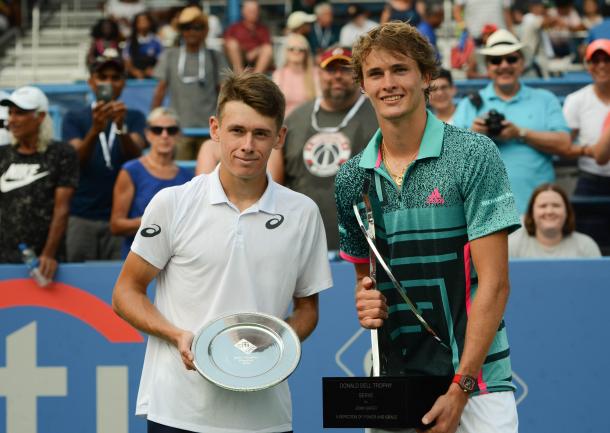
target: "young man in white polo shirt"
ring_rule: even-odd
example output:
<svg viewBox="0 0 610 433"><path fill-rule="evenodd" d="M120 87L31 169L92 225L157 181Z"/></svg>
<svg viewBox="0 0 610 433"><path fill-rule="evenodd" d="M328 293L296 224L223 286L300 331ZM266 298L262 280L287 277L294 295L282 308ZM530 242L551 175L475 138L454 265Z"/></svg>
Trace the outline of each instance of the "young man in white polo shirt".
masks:
<svg viewBox="0 0 610 433"><path fill-rule="evenodd" d="M272 149L282 147L286 130L282 125L285 102L280 89L262 74L230 75L223 85L218 99L217 116L210 119L211 136L221 147L221 163L212 174L199 176L184 185L165 189L158 193L146 209L141 225L114 290L113 305L118 314L134 326L150 335L148 342L137 403L136 413L148 417L148 432L264 433L286 432L292 430L290 394L286 382L258 392L236 392L225 390L207 381L194 371L193 354L190 349L194 333L205 324L224 315L240 312L260 312L283 318L288 315L289 303L293 302L292 314L286 320L302 341L314 330L318 319L317 292L332 286L324 229L318 209L312 200L277 184L266 174L266 164ZM155 304L150 303L145 289L156 276L157 280Z"/></svg>

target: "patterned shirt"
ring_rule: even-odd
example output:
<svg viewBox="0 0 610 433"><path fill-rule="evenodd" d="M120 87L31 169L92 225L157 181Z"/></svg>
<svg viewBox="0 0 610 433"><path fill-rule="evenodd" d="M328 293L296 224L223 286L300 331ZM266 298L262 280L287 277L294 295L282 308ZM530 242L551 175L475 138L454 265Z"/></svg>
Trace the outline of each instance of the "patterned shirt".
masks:
<svg viewBox="0 0 610 433"><path fill-rule="evenodd" d="M513 231L520 225L505 169L495 144L486 137L445 124L428 112L427 121L418 156L406 171L402 189L398 189L383 164L379 148L382 138L380 130L371 140L366 149L341 167L336 178L336 198L338 210L341 256L352 263L368 263L369 250L352 210L353 202L363 209L361 194L366 177L370 179L368 191L374 214L377 247L408 295L434 330L451 350L444 348L426 332L401 298L382 268L378 267L377 286L388 299L389 315L379 333L382 375L453 375L457 370L464 345L469 309L478 286L477 274L470 255L470 241L501 230ZM487 392L512 389L509 348L503 320L492 344L478 380L478 392Z"/></svg>

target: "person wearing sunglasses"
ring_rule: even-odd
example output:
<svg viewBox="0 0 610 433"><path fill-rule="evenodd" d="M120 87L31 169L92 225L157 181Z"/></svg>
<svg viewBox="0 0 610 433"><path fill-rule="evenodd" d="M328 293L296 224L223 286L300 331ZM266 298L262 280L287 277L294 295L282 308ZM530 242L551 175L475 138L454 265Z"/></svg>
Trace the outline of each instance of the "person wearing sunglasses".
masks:
<svg viewBox="0 0 610 433"><path fill-rule="evenodd" d="M272 79L279 87L283 92L286 99L286 111L285 115L289 116L295 108L304 103L315 98L316 92L314 77L312 55L306 38L300 34L292 33L286 37L283 56L284 64L273 72Z"/></svg>
<svg viewBox="0 0 610 433"><path fill-rule="evenodd" d="M500 28L488 38L485 47L479 50L486 58L487 69L491 82L471 98L464 98L459 104L454 116L454 124L488 136L494 140L498 146L502 159L506 167L519 212L524 213L533 190L540 184L552 182L556 179L551 155L568 155L571 151L571 141L568 127L564 118L558 98L552 93L544 89L532 88L520 81L525 68L525 58L522 50L523 45L512 33Z"/></svg>
<svg viewBox="0 0 610 433"><path fill-rule="evenodd" d="M182 42L180 46L166 49L162 52L154 71L154 77L159 80L154 92L151 108L161 107L165 97L169 92L170 105L176 112L180 118L182 128L207 128L210 116L215 115L215 102L217 98L221 79L220 72L227 68L228 64L224 55L220 52L206 47L206 37L208 33L208 17L198 6L190 6L182 10L178 18L178 24ZM177 145L177 151L176 158L180 160L190 160L195 159L203 138L198 136L181 137Z"/></svg>
<svg viewBox="0 0 610 433"><path fill-rule="evenodd" d="M572 136L577 144L579 158L578 162L579 174L575 194L593 198L597 196L610 196L610 59L610 39L598 39L588 45L585 52L586 67L594 82L567 96L563 106L563 110L568 124L572 130ZM594 208L593 212L583 210L579 213L578 226L579 230L591 236L601 245L606 248L610 248L610 209L599 206Z"/></svg>
<svg viewBox="0 0 610 433"><path fill-rule="evenodd" d="M176 144L180 137L180 130L177 113L170 108L159 107L150 112L147 120L148 125L144 133L150 146L150 152L140 158L132 160L124 164L117 178L113 192L113 202L110 223L112 234L119 236L124 236L122 247L122 258L127 256L135 235L140 225L142 216L146 207L156 193L164 188L182 184L190 180L192 176L188 170L177 165L174 160Z"/></svg>

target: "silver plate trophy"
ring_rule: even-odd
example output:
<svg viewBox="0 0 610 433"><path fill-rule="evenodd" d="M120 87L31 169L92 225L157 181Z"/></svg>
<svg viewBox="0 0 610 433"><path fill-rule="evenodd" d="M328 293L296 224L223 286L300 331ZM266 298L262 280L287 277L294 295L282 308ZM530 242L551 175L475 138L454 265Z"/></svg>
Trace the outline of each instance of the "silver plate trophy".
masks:
<svg viewBox="0 0 610 433"><path fill-rule="evenodd" d="M238 313L219 318L203 327L193 340L192 349L196 369L205 378L220 387L234 391L257 391L271 387L285 380L296 368L300 359L301 351L299 338L291 327L285 322L273 316L260 313Z"/></svg>

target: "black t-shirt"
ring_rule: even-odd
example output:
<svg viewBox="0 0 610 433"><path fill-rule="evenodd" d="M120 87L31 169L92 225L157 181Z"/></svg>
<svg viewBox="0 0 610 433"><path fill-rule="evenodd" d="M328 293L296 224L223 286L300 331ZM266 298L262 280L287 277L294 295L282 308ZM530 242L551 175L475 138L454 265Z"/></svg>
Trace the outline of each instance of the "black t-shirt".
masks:
<svg viewBox="0 0 610 433"><path fill-rule="evenodd" d="M34 248L35 252L39 255L45 245L54 207L55 189L59 187L77 187L79 172L78 158L75 150L71 145L61 142L51 142L45 152L28 155L19 153L13 145L0 146L0 263L16 263L21 261L21 254L17 245L23 242Z"/></svg>

